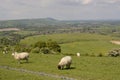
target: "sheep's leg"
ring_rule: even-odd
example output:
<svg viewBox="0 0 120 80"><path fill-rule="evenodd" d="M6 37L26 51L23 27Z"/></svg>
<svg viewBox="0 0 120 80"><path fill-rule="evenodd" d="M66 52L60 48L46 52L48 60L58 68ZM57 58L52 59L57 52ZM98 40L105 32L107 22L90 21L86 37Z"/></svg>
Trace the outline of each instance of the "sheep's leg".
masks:
<svg viewBox="0 0 120 80"><path fill-rule="evenodd" d="M68 69L70 69L70 65L72 64L67 64L66 67Z"/></svg>
<svg viewBox="0 0 120 80"><path fill-rule="evenodd" d="M63 71L64 66L62 64L61 68Z"/></svg>
<svg viewBox="0 0 120 80"><path fill-rule="evenodd" d="M28 63L28 58L26 58L26 62Z"/></svg>

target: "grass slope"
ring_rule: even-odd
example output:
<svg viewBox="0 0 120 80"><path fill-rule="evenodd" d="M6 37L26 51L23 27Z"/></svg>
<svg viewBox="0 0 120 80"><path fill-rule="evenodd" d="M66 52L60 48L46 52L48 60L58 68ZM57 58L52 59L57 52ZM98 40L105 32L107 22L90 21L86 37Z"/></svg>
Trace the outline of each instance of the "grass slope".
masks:
<svg viewBox="0 0 120 80"><path fill-rule="evenodd" d="M44 72L50 74L61 76L65 76L77 79L78 80L119 80L120 78L120 61L120 57L98 57L84 56L78 57L74 55L71 55L73 59L73 62L71 66L71 69L67 70L59 70L57 69L57 65L61 57L65 56L65 54L69 55L72 54L76 54L74 53L79 52L82 54L86 54L86 53L90 54L94 54L93 53L97 55L97 54L101 53L105 54L107 51L113 49L111 48L116 48L120 47L119 45L116 45L109 42L111 40L116 38L94 34L85 34L76 33L72 34L61 34L43 35L35 36L27 38L21 41L21 43L32 44L40 40L46 40L51 39L60 43L62 50L62 52L63 54L54 55L50 54L46 55L42 54L30 53L30 58L29 63L26 63L18 64L16 60L14 60L10 53L3 55L1 51L0 54L0 66L8 66L18 68L26 69L31 71ZM0 79L3 80L11 80L15 79L22 80L20 79L33 80L31 79L40 80L56 80L56 78L54 78L46 76L38 76L33 74L25 73L3 69L0 68Z"/></svg>
<svg viewBox="0 0 120 80"><path fill-rule="evenodd" d="M87 54L91 54L89 55L93 54L97 55L100 54L100 53L105 55L108 51L114 48L119 48L120 46L118 45L112 44L110 41L114 39L118 39L114 37L100 35L96 34L78 33L69 34L71 33L69 33L67 34L57 34L45 35L41 35L30 37L27 38L21 41L21 43L28 44L30 45L33 44L38 41L46 41L50 39L51 39L58 42L59 43L60 43L62 49L62 53L65 54L74 54L78 52L79 52L84 55Z"/></svg>
<svg viewBox="0 0 120 80"><path fill-rule="evenodd" d="M69 70L59 70L57 69L57 65L61 57L65 56L63 55L46 55L31 53L30 55L30 59L29 63L25 63L19 64L11 57L11 54L7 54L7 55L0 54L0 65L3 66L7 66L19 68L25 69L33 71L43 72L47 73L61 76L65 76L77 79L78 80L119 80L120 78L120 68L119 70L120 64L120 57L88 57L84 56L80 57L72 56L73 60L73 64L71 65L71 69ZM52 80L56 80L56 78L49 77L45 76L39 76L32 74L25 73L14 71L7 70L3 69L0 68L0 76L1 80L13 80L17 79L19 80L24 79L28 79L33 80L31 79L40 80L45 80L47 79Z"/></svg>

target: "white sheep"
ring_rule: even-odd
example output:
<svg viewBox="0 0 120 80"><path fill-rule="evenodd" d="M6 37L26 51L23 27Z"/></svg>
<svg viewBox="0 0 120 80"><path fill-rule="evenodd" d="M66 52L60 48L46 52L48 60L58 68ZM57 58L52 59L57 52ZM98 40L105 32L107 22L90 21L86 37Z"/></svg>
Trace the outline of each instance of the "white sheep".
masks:
<svg viewBox="0 0 120 80"><path fill-rule="evenodd" d="M1 53L6 54L9 52L5 50Z"/></svg>
<svg viewBox="0 0 120 80"><path fill-rule="evenodd" d="M14 52L13 54L12 52L12 57L13 55L15 59L19 61L20 64L20 60L26 60L27 63L28 61L29 55L30 54L26 52L22 52L20 53Z"/></svg>
<svg viewBox="0 0 120 80"><path fill-rule="evenodd" d="M60 60L60 61L58 65L58 69L63 69L65 65L66 67L67 68L69 69L72 62L72 60L71 56L66 56L64 57Z"/></svg>
<svg viewBox="0 0 120 80"><path fill-rule="evenodd" d="M80 53L75 54L79 57L80 55Z"/></svg>
<svg viewBox="0 0 120 80"><path fill-rule="evenodd" d="M4 52L3 50L3 54L6 54L5 50Z"/></svg>

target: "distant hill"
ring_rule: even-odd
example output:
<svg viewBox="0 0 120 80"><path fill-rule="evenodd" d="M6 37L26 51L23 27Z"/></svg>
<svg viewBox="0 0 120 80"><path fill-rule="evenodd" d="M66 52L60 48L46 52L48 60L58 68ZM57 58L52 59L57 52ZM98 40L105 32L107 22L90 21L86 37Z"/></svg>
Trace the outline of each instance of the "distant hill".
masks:
<svg viewBox="0 0 120 80"><path fill-rule="evenodd" d="M119 33L120 27L119 29L120 24L120 20L59 20L52 18L51 18L47 17L49 18L45 18L31 19L26 19L14 20L10 20L0 21L0 29L7 28L17 28L21 30L34 31L38 31L37 35L39 33L56 33L71 32L83 32L98 33L102 34L111 33Z"/></svg>
<svg viewBox="0 0 120 80"><path fill-rule="evenodd" d="M63 25L63 22L52 18L41 18L39 19L26 19L14 20L10 20L0 21L0 28L11 27L42 27L40 26L44 27L42 26L54 25L58 25L62 23Z"/></svg>

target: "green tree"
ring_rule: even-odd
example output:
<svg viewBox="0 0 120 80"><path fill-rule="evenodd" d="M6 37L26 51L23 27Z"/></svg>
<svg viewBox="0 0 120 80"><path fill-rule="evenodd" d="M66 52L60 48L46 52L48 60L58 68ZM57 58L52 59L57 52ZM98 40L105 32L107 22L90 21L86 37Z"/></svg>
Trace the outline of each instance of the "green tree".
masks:
<svg viewBox="0 0 120 80"><path fill-rule="evenodd" d="M41 48L46 47L46 43L42 41L39 41L35 43L34 48L38 47Z"/></svg>

